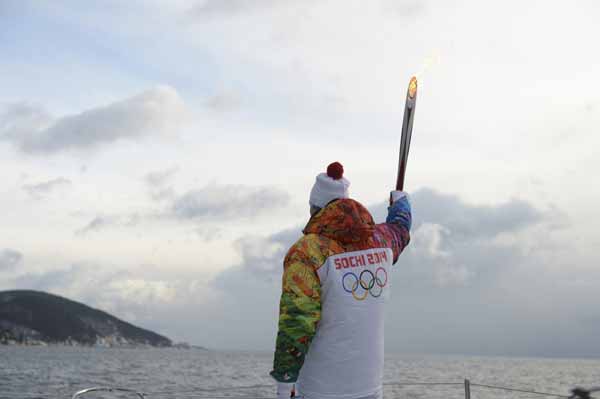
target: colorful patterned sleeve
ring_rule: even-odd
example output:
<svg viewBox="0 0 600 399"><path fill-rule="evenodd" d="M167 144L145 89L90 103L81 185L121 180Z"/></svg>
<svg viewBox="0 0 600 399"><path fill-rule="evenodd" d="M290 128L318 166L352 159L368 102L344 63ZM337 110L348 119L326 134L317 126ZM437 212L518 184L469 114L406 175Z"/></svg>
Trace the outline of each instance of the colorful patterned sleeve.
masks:
<svg viewBox="0 0 600 399"><path fill-rule="evenodd" d="M321 316L321 297L320 282L317 272L318 268L324 264L326 258L316 236L308 235L300 239L290 250L285 258L280 305L280 312L273 370L271 374L278 382L295 382L316 331L316 328Z"/></svg>
<svg viewBox="0 0 600 399"><path fill-rule="evenodd" d="M376 228L379 238L385 242L387 247L391 248L393 252L394 264L398 259L399 255L408 244L410 240L410 232L412 221L412 216L411 207L407 197L403 197L392 204L388 209L388 215L386 219L386 223L378 224Z"/></svg>

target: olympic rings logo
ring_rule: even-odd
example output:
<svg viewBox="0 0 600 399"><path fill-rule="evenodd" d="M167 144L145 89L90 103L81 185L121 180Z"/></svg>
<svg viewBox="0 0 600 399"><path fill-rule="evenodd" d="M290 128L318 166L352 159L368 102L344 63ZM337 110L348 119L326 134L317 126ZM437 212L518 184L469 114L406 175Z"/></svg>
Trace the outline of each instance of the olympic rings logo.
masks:
<svg viewBox="0 0 600 399"><path fill-rule="evenodd" d="M352 295L357 300L364 301L369 294L373 297L376 298L380 297L383 291L383 288L387 285L388 279L387 271L382 267L378 267L374 273L367 269L363 270L358 276L352 272L345 273L342 278L342 286L344 290Z"/></svg>

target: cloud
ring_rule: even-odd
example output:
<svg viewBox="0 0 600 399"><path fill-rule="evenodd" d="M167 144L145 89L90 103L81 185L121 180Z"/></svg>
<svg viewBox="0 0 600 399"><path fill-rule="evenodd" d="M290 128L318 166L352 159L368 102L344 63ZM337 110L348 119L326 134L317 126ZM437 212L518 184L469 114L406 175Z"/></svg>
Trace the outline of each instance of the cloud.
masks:
<svg viewBox="0 0 600 399"><path fill-rule="evenodd" d="M23 258L23 254L15 250L6 248L0 251L0 271L5 270L12 270L17 266L22 263Z"/></svg>
<svg viewBox="0 0 600 399"><path fill-rule="evenodd" d="M175 197L175 192L172 186L169 184L179 169L177 166L163 170L150 172L143 178L149 190L152 199L157 200L169 199Z"/></svg>
<svg viewBox="0 0 600 399"><path fill-rule="evenodd" d="M217 112L225 112L235 110L241 107L243 103L242 95L236 91L231 90L227 91L222 91L218 92L212 96L207 99L205 104L207 108Z"/></svg>
<svg viewBox="0 0 600 399"><path fill-rule="evenodd" d="M408 17L413 18L422 15L426 12L427 8L427 1L423 0L404 0L400 1L396 0L381 0L382 8L385 11L390 11L399 16Z"/></svg>
<svg viewBox="0 0 600 399"><path fill-rule="evenodd" d="M99 232L108 228L117 227L130 227L135 226L142 222L148 216L143 216L137 213L126 216L110 215L100 215L95 217L87 224L74 233L79 236L85 236L89 234Z"/></svg>
<svg viewBox="0 0 600 399"><path fill-rule="evenodd" d="M521 232L543 223L555 223L564 215L543 212L524 201L515 199L496 205L474 205L466 203L457 196L441 193L426 187L411 195L413 214L413 223L411 244L403 256L402 263L404 269L411 272L410 283L425 287L464 286L491 278L504 267L503 262L514 262L524 250L515 241ZM387 204L379 204L370 208L376 220L383 221L387 212ZM507 244L502 240L507 236L514 238Z"/></svg>
<svg viewBox="0 0 600 399"><path fill-rule="evenodd" d="M288 205L290 198L287 193L275 187L256 187L240 185L231 185L211 184L199 189L190 191L174 199L170 209L171 215L179 219L186 220L213 219L218 218L219 220L239 218L248 218Z"/></svg>
<svg viewBox="0 0 600 399"><path fill-rule="evenodd" d="M262 215L287 206L290 200L288 193L276 187L217 184L213 183L198 189L191 190L181 195L176 195L174 189L167 183L175 173L176 168L151 173L144 177L154 200L167 200L165 208L130 214L110 214L98 215L74 233L81 237L111 228L131 227L146 223L171 221L189 223L195 226L194 233L204 241L212 241L221 237L223 229L207 224L200 225L199 222L220 222L233 219L254 219Z"/></svg>
<svg viewBox="0 0 600 399"><path fill-rule="evenodd" d="M195 234L201 239L206 242L214 241L223 237L222 232L223 234L223 229L213 226L200 226L194 230Z"/></svg>
<svg viewBox="0 0 600 399"><path fill-rule="evenodd" d="M89 233L99 231L109 226L112 226L116 224L116 219L113 217L101 216L97 216L83 227L76 232L77 235L85 235Z"/></svg>
<svg viewBox="0 0 600 399"><path fill-rule="evenodd" d="M241 256L242 260L239 267L244 271L269 281L275 276L279 276L282 270L284 256L292 244L301 237L301 227L283 230L267 237L253 236L246 236L236 240L235 247Z"/></svg>
<svg viewBox="0 0 600 399"><path fill-rule="evenodd" d="M206 288L215 299L201 306L201 312L207 319L219 319L219 323L206 326L199 337L214 346L224 348L257 349L272 348L276 331L277 315L279 303L281 274L283 269L283 259L288 249L301 235L301 227L283 230L266 237L253 235L244 237L236 241L234 246L241 258L239 263L221 272L208 283ZM241 328L243 332L243 339L238 335Z"/></svg>
<svg viewBox="0 0 600 399"><path fill-rule="evenodd" d="M41 130L47 128L52 122L52 118L42 107L38 105L22 102L20 103L14 103L5 105L0 112L0 139L15 141L17 142L28 136L33 131Z"/></svg>
<svg viewBox="0 0 600 399"><path fill-rule="evenodd" d="M163 170L151 172L146 175L144 179L147 184L153 186L157 186L161 187L168 183L178 171L178 167L174 167Z"/></svg>
<svg viewBox="0 0 600 399"><path fill-rule="evenodd" d="M157 266L147 265L117 268L88 262L78 262L67 266L44 272L23 274L11 280L12 287L19 289L32 289L59 294L112 313L130 322L139 322L165 332L164 320L160 320L162 315L166 316L173 307L183 307L196 302L193 298L204 299L195 292L204 285L196 276L173 273L172 271L162 271Z"/></svg>
<svg viewBox="0 0 600 399"><path fill-rule="evenodd" d="M205 0L200 2L191 10L192 14L200 16L223 16L234 15L271 9L277 7L293 4L293 0Z"/></svg>
<svg viewBox="0 0 600 399"><path fill-rule="evenodd" d="M204 0L198 2L192 9L192 14L199 16L227 16L248 14L262 12L290 6L297 6L299 3L293 0ZM426 2L422 0L379 0L382 11L390 11L399 16L414 17L423 13L426 9ZM306 0L300 3L305 7L315 2Z"/></svg>
<svg viewBox="0 0 600 399"><path fill-rule="evenodd" d="M557 242L566 245L560 234L564 231L554 229L556 214L542 211L527 203L511 201L485 206L469 204L457 197L427 189L416 192L412 197L415 218L411 244L401 256L391 277L393 289L386 322L388 349L408 352L525 355L600 354L591 349L598 335L597 310L600 300L596 289L600 273L586 273L585 278L572 268L565 268L557 255ZM113 269L81 264L41 274L25 274L14 280L17 287L48 290L97 306L175 338L213 347L273 348L283 259L287 250L301 235L301 225L266 236L249 235L236 240L234 247L240 257L239 262L212 278L200 269L188 272L180 272L149 266ZM437 207L451 210L471 219L466 229L465 222L435 211ZM569 247L559 249L571 255L567 259L577 263L579 259ZM372 207L373 214L386 208L382 203ZM501 214L500 228L487 225L496 221ZM208 319L219 319L219 323L204 323ZM481 234L471 226L479 226L485 233ZM189 317L191 307L198 317ZM561 338L561 346L552 345Z"/></svg>
<svg viewBox="0 0 600 399"><path fill-rule="evenodd" d="M11 142L24 152L32 154L45 154L71 150L93 149L121 139L137 139L153 135L166 133L177 129L185 113L185 106L175 89L168 86L158 86L128 99L56 119L50 118L47 113L40 108L22 104L11 104L0 117L0 138Z"/></svg>
<svg viewBox="0 0 600 399"><path fill-rule="evenodd" d="M557 257L556 241L562 242L563 228L556 230L556 218L561 218L563 214L539 210L525 201L513 200L495 205L472 205L455 196L424 188L412 195L414 218L411 243L402 255L391 278L394 292L388 305L386 346L393 350L422 353L500 354L561 356L567 354L589 354L599 332L594 311L600 304L593 282L579 283L572 272L561 267ZM222 272L214 279L213 284L221 293L219 306L207 312L232 315L221 319L226 329L235 329L237 318L254 317L265 325L251 327L254 335L247 340L257 347L269 347L274 336L276 311L279 298L283 257L293 242L301 236L301 225L266 237L248 236L238 240L235 245L241 257L240 263ZM385 203L370 207L380 221L385 214ZM577 325L586 325L588 330L578 329L577 338L563 339ZM219 342L236 342L235 334L221 334ZM561 348L550 345L561 336ZM564 282L561 291L555 290L557 280ZM545 337L540 340L540 331L544 331Z"/></svg>
<svg viewBox="0 0 600 399"><path fill-rule="evenodd" d="M423 223L416 229L414 229L411 235L412 236L413 246L419 248L418 250L426 254L430 257L442 259L447 258L450 254L450 252L441 248L442 242L450 233L448 229L441 225L432 223Z"/></svg>
<svg viewBox="0 0 600 399"><path fill-rule="evenodd" d="M47 195L58 189L71 185L72 183L70 180L62 177L35 184L31 184L23 185L22 188L32 197L38 199L42 198Z"/></svg>
<svg viewBox="0 0 600 399"><path fill-rule="evenodd" d="M445 194L426 188L414 193L412 197L415 228L424 223L433 223L443 226L451 227L453 234L465 237L476 237L489 238L505 232L516 231L541 221L546 215L525 201L514 199L499 205L492 206L488 205L471 205L464 202L457 195ZM385 217L387 205L381 204L372 208L374 216L378 220L383 220Z"/></svg>

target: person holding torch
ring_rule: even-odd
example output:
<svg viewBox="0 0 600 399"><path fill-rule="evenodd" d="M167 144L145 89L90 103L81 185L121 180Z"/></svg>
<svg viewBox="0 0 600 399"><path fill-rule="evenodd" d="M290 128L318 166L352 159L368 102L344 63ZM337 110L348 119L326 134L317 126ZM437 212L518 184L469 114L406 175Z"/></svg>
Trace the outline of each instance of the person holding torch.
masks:
<svg viewBox="0 0 600 399"><path fill-rule="evenodd" d="M277 399L288 399L293 396L309 399L338 399L381 398L384 355L384 306L391 289L391 274L400 255L409 242L412 219L411 208L407 195L402 191L416 99L416 79L412 78L408 90L402 134L396 190L391 192L386 223L375 224L371 215L363 205L348 196L350 183L344 176L344 167L338 162L330 163L325 173L318 174L311 191L309 201L311 217L303 231L303 235L289 250L284 260L278 329L274 359L271 375L277 382Z"/></svg>

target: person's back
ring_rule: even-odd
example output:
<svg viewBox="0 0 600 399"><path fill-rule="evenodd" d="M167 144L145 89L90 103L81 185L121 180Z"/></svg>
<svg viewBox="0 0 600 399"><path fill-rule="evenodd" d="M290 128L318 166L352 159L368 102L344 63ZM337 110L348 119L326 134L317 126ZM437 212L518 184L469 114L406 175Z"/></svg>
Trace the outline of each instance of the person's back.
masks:
<svg viewBox="0 0 600 399"><path fill-rule="evenodd" d="M335 184L342 178L340 173L338 179L320 175L311 194L311 206L322 208L314 213L304 231L304 235L290 249L284 261L283 292L281 297L279 329L272 375L280 384L278 391L280 397L289 397L290 383L296 382L298 395L308 398L351 399L381 395L383 360L384 303L390 292L390 269L409 240L411 217L409 204L403 193L394 192L396 200L390 208L386 223L375 225L369 212L359 203L347 197L347 180L343 192L336 191ZM325 184L329 192L321 199L313 193L319 184ZM327 201L333 195L333 201Z"/></svg>

